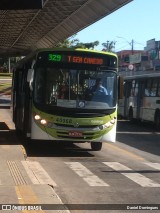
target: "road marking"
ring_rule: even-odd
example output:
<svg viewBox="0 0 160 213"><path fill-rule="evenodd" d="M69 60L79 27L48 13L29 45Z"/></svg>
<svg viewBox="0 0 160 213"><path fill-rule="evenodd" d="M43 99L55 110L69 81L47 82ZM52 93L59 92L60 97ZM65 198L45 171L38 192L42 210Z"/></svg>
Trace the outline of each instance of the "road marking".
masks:
<svg viewBox="0 0 160 213"><path fill-rule="evenodd" d="M84 181L85 181L91 186L110 186L102 180L97 176L93 174L93 173L80 163L78 162L65 162L65 164L66 164L77 174L81 177L82 177Z"/></svg>
<svg viewBox="0 0 160 213"><path fill-rule="evenodd" d="M21 162L25 169L29 177L33 184L46 184L54 186L54 187L58 185L51 179L51 178L48 174L38 162L34 161L33 162L31 161L21 161Z"/></svg>
<svg viewBox="0 0 160 213"><path fill-rule="evenodd" d="M134 172L135 171L117 162L102 162L106 165L117 171L118 171L123 175L130 179L136 183L142 186L143 187L160 187L160 184L159 184L144 176L138 173ZM128 172L125 172L126 171Z"/></svg>
<svg viewBox="0 0 160 213"><path fill-rule="evenodd" d="M158 132L133 132L121 131L117 131L117 134L131 134L136 135L134 134L139 135L159 135L160 133Z"/></svg>
<svg viewBox="0 0 160 213"><path fill-rule="evenodd" d="M128 151L118 147L112 144L106 143L106 145L113 149L117 150L118 152L122 152L130 156L139 160L145 160L145 159L139 156Z"/></svg>
<svg viewBox="0 0 160 213"><path fill-rule="evenodd" d="M32 189L31 186L21 185L18 186L15 186L15 190L18 198L19 204L29 204L33 205L36 204L34 205L38 204L39 206L40 202L35 194ZM42 210L34 210L35 213L44 213L44 211ZM28 210L22 210L23 213L27 213L31 211Z"/></svg>
<svg viewBox="0 0 160 213"><path fill-rule="evenodd" d="M145 162L147 163L143 163L155 169L160 170L160 163L155 163Z"/></svg>

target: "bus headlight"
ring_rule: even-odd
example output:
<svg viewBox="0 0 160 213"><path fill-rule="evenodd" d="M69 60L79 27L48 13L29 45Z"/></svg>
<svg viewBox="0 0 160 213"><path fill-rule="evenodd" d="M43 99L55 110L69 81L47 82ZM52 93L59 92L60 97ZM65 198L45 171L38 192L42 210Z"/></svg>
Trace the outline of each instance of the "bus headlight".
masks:
<svg viewBox="0 0 160 213"><path fill-rule="evenodd" d="M46 125L47 123L48 122L44 119L43 119L39 122L43 125Z"/></svg>
<svg viewBox="0 0 160 213"><path fill-rule="evenodd" d="M36 121L41 124L43 125L47 125L47 121L40 116L41 115L35 114L34 118L35 120Z"/></svg>
<svg viewBox="0 0 160 213"><path fill-rule="evenodd" d="M35 114L37 115L34 116L35 120L40 120L41 119L40 115Z"/></svg>
<svg viewBox="0 0 160 213"><path fill-rule="evenodd" d="M103 125L99 126L100 131L101 130L109 128L114 125L116 121L116 117L115 116L112 120Z"/></svg>

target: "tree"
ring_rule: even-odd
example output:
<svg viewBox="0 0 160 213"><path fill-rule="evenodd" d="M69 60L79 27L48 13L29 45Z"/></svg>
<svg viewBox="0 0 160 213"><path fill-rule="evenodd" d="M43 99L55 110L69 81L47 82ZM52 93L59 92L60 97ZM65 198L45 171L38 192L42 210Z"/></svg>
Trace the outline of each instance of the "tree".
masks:
<svg viewBox="0 0 160 213"><path fill-rule="evenodd" d="M77 35L74 35L69 38L65 39L57 44L56 46L58 47L67 48L71 48L77 45L79 41L80 40L73 38Z"/></svg>
<svg viewBox="0 0 160 213"><path fill-rule="evenodd" d="M102 43L103 47L104 47L103 50L104 51L110 52L114 52L113 49L114 51L116 41L107 41L106 43Z"/></svg>
<svg viewBox="0 0 160 213"><path fill-rule="evenodd" d="M56 45L57 47L68 48L81 48L94 49L94 47L99 45L99 41L97 41L86 43L79 42L79 41L80 40L75 38L76 35L75 35L71 36L72 37L66 39L61 42L60 42Z"/></svg>
<svg viewBox="0 0 160 213"><path fill-rule="evenodd" d="M95 42L85 43L78 43L76 47L78 47L90 49L94 49L94 47L99 45L99 41L93 41Z"/></svg>
<svg viewBox="0 0 160 213"><path fill-rule="evenodd" d="M0 72L8 72L9 70L9 65L11 69L16 65L17 61L18 61L22 58L20 57L10 57L10 61L9 62L9 57L1 57L0 60Z"/></svg>

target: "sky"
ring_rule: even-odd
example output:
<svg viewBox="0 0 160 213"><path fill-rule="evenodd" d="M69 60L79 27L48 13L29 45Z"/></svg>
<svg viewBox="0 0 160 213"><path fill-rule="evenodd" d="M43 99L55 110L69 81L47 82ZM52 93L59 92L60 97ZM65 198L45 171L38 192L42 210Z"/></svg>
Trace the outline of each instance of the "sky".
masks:
<svg viewBox="0 0 160 213"><path fill-rule="evenodd" d="M86 43L93 42L98 40L100 43L100 45L95 47L95 49L100 50L103 48L102 43L106 43L108 41L116 41L115 48L115 52L123 50L131 49L131 43L133 39L133 46L134 50L143 50L148 40L154 39L159 42L160 38L160 0L133 0L133 1L125 5L119 9L88 27L77 33L75 38L79 39L80 42Z"/></svg>

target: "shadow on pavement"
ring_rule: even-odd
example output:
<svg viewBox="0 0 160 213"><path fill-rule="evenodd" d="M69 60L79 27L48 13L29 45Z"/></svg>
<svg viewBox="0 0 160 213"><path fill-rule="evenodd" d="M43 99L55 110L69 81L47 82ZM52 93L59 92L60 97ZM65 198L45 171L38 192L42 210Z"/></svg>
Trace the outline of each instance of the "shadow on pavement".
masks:
<svg viewBox="0 0 160 213"><path fill-rule="evenodd" d="M0 145L7 145L18 144L15 136L15 132L14 130L10 130L10 129L5 122L0 122Z"/></svg>
<svg viewBox="0 0 160 213"><path fill-rule="evenodd" d="M15 129L13 132L15 140L15 143L23 145L24 148L27 156L30 157L91 157L95 156L91 154L88 152L91 151L91 148L87 149L79 147L77 144L62 142L44 141L37 140L27 141L20 133L16 133ZM6 136L10 133L5 132ZM88 146L90 147L89 143Z"/></svg>
<svg viewBox="0 0 160 213"><path fill-rule="evenodd" d="M5 122L0 122L0 131L3 130L9 130L9 128Z"/></svg>
<svg viewBox="0 0 160 213"><path fill-rule="evenodd" d="M90 149L85 149L81 148L74 144L59 143L46 141L34 141L32 144L32 142L29 144L24 144L25 149L28 157L37 157L35 156L42 157L93 157L95 156L91 154L88 152L92 150Z"/></svg>
<svg viewBox="0 0 160 213"><path fill-rule="evenodd" d="M38 140L27 143L22 136L23 135L18 134L18 136L15 130L10 130L6 124L2 122L0 122L0 145L23 145L23 146L28 157L91 157L95 156L91 154L88 152L92 150L91 149L87 149L81 148L75 144L66 143L62 143L45 141L38 141ZM89 144L88 145L90 148Z"/></svg>

